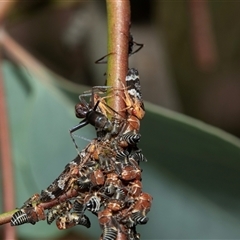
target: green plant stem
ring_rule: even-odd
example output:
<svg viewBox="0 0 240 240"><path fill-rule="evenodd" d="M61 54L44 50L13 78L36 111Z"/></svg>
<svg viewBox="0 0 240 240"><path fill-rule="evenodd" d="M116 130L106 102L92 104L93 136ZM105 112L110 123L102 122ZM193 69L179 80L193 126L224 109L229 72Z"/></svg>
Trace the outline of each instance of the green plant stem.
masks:
<svg viewBox="0 0 240 240"><path fill-rule="evenodd" d="M126 85L125 80L128 68L128 57L129 39L130 17L130 4L129 0L106 0L107 8L108 32L108 54L109 52L107 71L107 85L113 87L114 91L114 96L108 99L108 105L113 108L116 112L120 113L124 118L126 117L125 108L126 108L124 100L125 99L124 92L120 90ZM128 239L126 226L119 224L119 227L117 236L117 240L123 240Z"/></svg>
<svg viewBox="0 0 240 240"><path fill-rule="evenodd" d="M0 215L0 225L2 225L10 222L13 214L18 210L16 209L8 212L2 213Z"/></svg>
<svg viewBox="0 0 240 240"><path fill-rule="evenodd" d="M129 39L130 17L130 4L129 0L106 0L107 7L108 29L108 53L110 54L108 58L107 77L107 85L114 87L114 97L109 98L108 102L109 106L124 115L124 111L123 110L125 107L123 91L119 91L125 86L125 80L127 72L128 66L128 53Z"/></svg>

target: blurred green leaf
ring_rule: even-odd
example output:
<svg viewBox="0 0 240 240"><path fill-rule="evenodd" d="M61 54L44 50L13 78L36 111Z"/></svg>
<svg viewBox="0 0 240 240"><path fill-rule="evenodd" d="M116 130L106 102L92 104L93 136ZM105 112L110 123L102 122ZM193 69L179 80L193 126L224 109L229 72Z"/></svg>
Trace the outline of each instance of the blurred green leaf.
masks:
<svg viewBox="0 0 240 240"><path fill-rule="evenodd" d="M142 239L185 238L240 238L239 186L240 182L240 143L238 139L220 130L180 114L172 112L150 104L146 104L147 112L141 128L142 137L140 145L148 160L147 164L142 162L143 174L143 189L153 195L154 199L153 206L149 214L150 219L147 225L138 227ZM15 168L17 199L17 206L20 207L27 198L47 187L59 174L63 170L64 166L77 155L67 130L78 122L74 115L74 102L70 101L70 92L66 95L63 87L60 88L52 77L47 81L41 81L29 71L5 61L3 68L12 136L12 145ZM33 225L18 226L19 234L22 238L40 238L52 237L62 233L54 225L48 226L45 221ZM88 230L83 227L76 227L72 230L84 232L96 240L101 233L95 216L92 229ZM78 135L91 139L95 136L92 126L80 130ZM79 147L82 148L88 144L85 140L78 139ZM71 95L76 96L76 92Z"/></svg>
<svg viewBox="0 0 240 240"><path fill-rule="evenodd" d="M148 110L141 129L142 137L141 142L141 146L149 162L143 165L143 179L144 191L150 192L153 196L154 200L152 210L149 214L150 220L147 226L141 230L143 239L157 239L161 238L178 239L193 239L240 238L239 220L240 218L239 204L240 172L240 143L238 139L216 128L203 123L180 114L175 113L149 104L145 104Z"/></svg>
<svg viewBox="0 0 240 240"><path fill-rule="evenodd" d="M68 130L79 122L74 113L74 104L52 84L51 79L47 82L37 78L29 71L23 68L20 68L6 61L3 68L8 106L11 129L13 155L15 168L15 178L17 194L17 206L20 207L31 196L35 193L40 193L41 190L46 188L63 170L66 164L72 160L77 154L69 134ZM41 222L33 226L27 224L18 228L20 236L24 238L31 238L37 235L39 239L54 236L61 233L55 226L48 226L46 222ZM91 127L87 127L79 131L79 135L92 140L94 135ZM87 145L87 141L77 139L80 149Z"/></svg>

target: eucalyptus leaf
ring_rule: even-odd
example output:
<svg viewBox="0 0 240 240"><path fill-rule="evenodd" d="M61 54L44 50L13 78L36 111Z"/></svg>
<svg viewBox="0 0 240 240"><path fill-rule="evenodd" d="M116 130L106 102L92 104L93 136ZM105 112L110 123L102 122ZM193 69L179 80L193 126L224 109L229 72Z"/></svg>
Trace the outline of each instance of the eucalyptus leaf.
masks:
<svg viewBox="0 0 240 240"><path fill-rule="evenodd" d="M154 198L152 210L149 214L150 219L148 225L142 229L142 235L143 239L160 239L164 238L169 239L193 239L240 238L240 232L239 226L240 222L239 208L240 160L240 144L239 139L221 130L199 121L150 104L145 104L148 110L141 129L142 137L140 144L146 156L149 161L143 165L143 182L144 190L150 192Z"/></svg>
<svg viewBox="0 0 240 240"><path fill-rule="evenodd" d="M40 191L50 185L63 170L66 164L72 160L77 154L69 134L68 130L79 122L74 113L74 104L68 99L49 81L47 84L33 75L30 71L6 61L3 65L3 69L5 84L5 89L7 98L12 140L12 151L15 168L16 207L21 207L25 201L35 193L40 193ZM37 235L39 239L54 236L61 233L55 226L49 226L46 222L40 222L33 226L29 224L22 225L18 228L20 236L24 238L32 238ZM95 136L92 127L89 126L80 130L78 134L90 140ZM89 143L85 140L77 139L80 150Z"/></svg>
<svg viewBox="0 0 240 240"><path fill-rule="evenodd" d="M143 170L143 188L145 192L149 192L154 198L152 209L149 213L149 222L144 226L138 226L137 230L141 233L141 239L159 239L196 238L200 239L219 238L240 238L239 186L240 182L240 140L218 129L183 115L146 103L146 117L142 120L141 131L142 136L140 146L148 160L148 163L140 163ZM15 169L16 207L20 207L26 199L45 188L60 174L66 164L76 156L76 151L69 135L68 129L77 124L78 120L74 115L74 103L70 99L76 98L76 92L71 93L67 89L67 94L63 87L58 87L57 77L49 76L49 81L43 81L30 71L6 61L2 66L3 69L8 106L12 140L12 151ZM54 224L49 225L44 221L33 226L29 224L18 227L19 236L25 239L40 238L51 238L64 233L58 230ZM80 226L72 229L87 234L93 239L98 239L101 233L96 217L91 217L94 225L90 230ZM95 136L93 126L89 126L76 133L80 136L91 139ZM82 139L77 140L80 149L86 146L88 142Z"/></svg>

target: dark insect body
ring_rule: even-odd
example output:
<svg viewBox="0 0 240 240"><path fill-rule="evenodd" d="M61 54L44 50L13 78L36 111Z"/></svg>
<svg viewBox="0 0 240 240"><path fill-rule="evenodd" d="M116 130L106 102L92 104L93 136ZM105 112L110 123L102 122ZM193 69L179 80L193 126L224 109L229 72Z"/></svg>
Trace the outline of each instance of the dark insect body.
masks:
<svg viewBox="0 0 240 240"><path fill-rule="evenodd" d="M76 149L78 149L78 147L72 134L74 132L89 124L93 125L95 128L97 132L97 136L99 137L103 137L106 133L111 131L113 127L112 124L104 114L96 110L99 104L99 100L92 109L89 104L80 96L80 103L76 104L75 109L76 116L79 118L84 118L79 124L69 130L70 131L70 135L74 143Z"/></svg>
<svg viewBox="0 0 240 240"><path fill-rule="evenodd" d="M84 118L79 124L71 129L70 128L70 133L71 133L89 124L93 125L96 129L100 129L104 131L111 131L112 127L112 124L104 114L96 110L99 103L98 101L93 108L90 108L88 104L86 103L80 102L75 106L76 116L79 118Z"/></svg>
<svg viewBox="0 0 240 240"><path fill-rule="evenodd" d="M131 33L129 36L129 49L128 47L129 56L134 54L141 50L143 48L144 44L138 43L133 40L133 37ZM133 50L134 45L138 46L137 49Z"/></svg>

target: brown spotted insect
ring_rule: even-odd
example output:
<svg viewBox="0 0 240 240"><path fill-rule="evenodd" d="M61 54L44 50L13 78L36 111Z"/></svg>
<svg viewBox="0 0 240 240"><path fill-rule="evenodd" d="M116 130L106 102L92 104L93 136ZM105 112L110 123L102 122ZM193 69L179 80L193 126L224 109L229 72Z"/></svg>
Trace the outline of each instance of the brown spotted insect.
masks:
<svg viewBox="0 0 240 240"><path fill-rule="evenodd" d="M105 190L104 190L106 194L110 195L114 193L117 188L121 188L124 187L122 182L119 178L119 175L117 173L113 172L112 173L108 173L106 178L105 185Z"/></svg>
<svg viewBox="0 0 240 240"><path fill-rule="evenodd" d="M44 220L45 218L44 209L39 205L40 201L40 195L38 194L34 194L34 195L24 202L24 204L18 211L14 213L11 219L11 226L16 226L28 223L34 224L40 220Z"/></svg>
<svg viewBox="0 0 240 240"><path fill-rule="evenodd" d="M27 207L19 209L18 211L14 213L11 219L11 226L16 226L21 225L26 223L30 223L34 225L37 222L41 220L45 220L45 215L43 207L41 205L37 205L33 207Z"/></svg>
<svg viewBox="0 0 240 240"><path fill-rule="evenodd" d="M98 217L99 223L103 230L103 232L101 238L103 240L115 240L117 236L118 230L118 224L112 213L112 212L109 208L105 208L104 210L98 213Z"/></svg>
<svg viewBox="0 0 240 240"><path fill-rule="evenodd" d="M101 169L100 168L100 163L99 165L98 161L94 161L89 159L81 168L80 171L80 176L77 181L77 183L75 189L80 192L84 192L89 191L94 188L104 185L105 181L105 177Z"/></svg>
<svg viewBox="0 0 240 240"><path fill-rule="evenodd" d="M129 199L133 199L134 200L138 198L142 192L142 184L140 180L135 179L135 180L129 183L128 188L128 197Z"/></svg>
<svg viewBox="0 0 240 240"><path fill-rule="evenodd" d="M133 227L137 225L138 224L146 224L148 221L149 220L147 216L146 216L147 214L150 210L153 198L152 197L152 196L147 193L141 193L136 202L133 206L132 206L124 213L125 215L122 220L122 222L126 224L129 227ZM126 213L129 212L128 214Z"/></svg>
<svg viewBox="0 0 240 240"><path fill-rule="evenodd" d="M36 222L35 220L31 218L30 214L23 209L20 209L14 213L11 219L11 226L16 226L21 225L26 223L30 223L34 225Z"/></svg>
<svg viewBox="0 0 240 240"><path fill-rule="evenodd" d="M141 134L133 132L134 131L131 131L127 132L118 136L118 141L119 147L120 145L123 149L125 146L125 148L129 146L129 145L136 146L136 144L140 141L141 135Z"/></svg>
<svg viewBox="0 0 240 240"><path fill-rule="evenodd" d="M88 229L91 225L89 218L85 215L82 215L76 212L73 212L71 213L68 212L61 216L56 219L56 224L58 228L58 229L63 230L71 228L77 225L81 225L87 227Z"/></svg>
<svg viewBox="0 0 240 240"><path fill-rule="evenodd" d="M88 193L83 196L77 197L74 203L74 209L75 211L80 213L83 214L85 210L88 210L95 214L100 211L101 205L102 205L104 200L102 198L102 194L98 192L93 192L95 193Z"/></svg>
<svg viewBox="0 0 240 240"><path fill-rule="evenodd" d="M138 166L137 164L133 164L133 165L124 166L121 171L120 176L119 176L122 180L129 181L137 179L137 180L141 180L141 170Z"/></svg>
<svg viewBox="0 0 240 240"><path fill-rule="evenodd" d="M24 208L29 207L33 207L33 206L38 204L39 202L40 204L40 195L36 193L37 194L35 194L26 201L25 201L23 206L21 207Z"/></svg>
<svg viewBox="0 0 240 240"><path fill-rule="evenodd" d="M126 190L123 188L117 188L115 191L115 192L112 197L108 200L106 205L107 207L108 208L112 210L112 212L116 212L122 209L125 205L126 194Z"/></svg>
<svg viewBox="0 0 240 240"><path fill-rule="evenodd" d="M117 155L119 157L116 157L116 163L115 167L120 179L127 181L136 180L134 179L140 180L141 178L141 170L138 164L137 163L133 158L129 158L129 153L127 152L118 152Z"/></svg>
<svg viewBox="0 0 240 240"><path fill-rule="evenodd" d="M58 217L65 214L65 213L70 211L72 208L72 203L68 200L66 201L61 203L55 206L48 210L47 217L47 223L50 224Z"/></svg>

